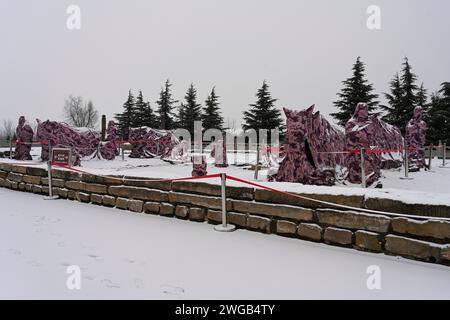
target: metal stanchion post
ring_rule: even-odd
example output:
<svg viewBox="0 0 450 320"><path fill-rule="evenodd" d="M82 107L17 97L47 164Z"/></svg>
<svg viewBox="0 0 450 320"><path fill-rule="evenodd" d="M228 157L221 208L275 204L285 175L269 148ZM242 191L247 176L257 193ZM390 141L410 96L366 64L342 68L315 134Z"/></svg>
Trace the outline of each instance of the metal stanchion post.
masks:
<svg viewBox="0 0 450 320"><path fill-rule="evenodd" d="M237 150L238 148L237 137L234 137L233 141L234 139L234 165L237 165L237 158L238 150Z"/></svg>
<svg viewBox="0 0 450 320"><path fill-rule="evenodd" d="M122 161L126 160L124 158L124 150L123 141L123 137L122 135L121 140L120 146L121 152Z"/></svg>
<svg viewBox="0 0 450 320"><path fill-rule="evenodd" d="M429 147L429 156L428 169L431 170L432 162L432 157L433 157L432 155L434 147L432 144Z"/></svg>
<svg viewBox="0 0 450 320"><path fill-rule="evenodd" d="M221 186L222 206L222 224L214 227L214 230L221 232L230 232L235 230L236 228L235 226L231 224L227 224L227 220L226 199L226 176L225 172L220 174L221 178Z"/></svg>
<svg viewBox="0 0 450 320"><path fill-rule="evenodd" d="M44 200L55 200L59 198L58 196L54 195L53 195L52 176L52 157L53 159L52 151L52 147L50 141L48 142L49 148L49 155L48 164L48 181L49 195L45 197L44 196Z"/></svg>
<svg viewBox="0 0 450 320"><path fill-rule="evenodd" d="M443 156L443 165L441 166L445 167L446 165L446 143L444 143L442 148L443 148L442 154Z"/></svg>
<svg viewBox="0 0 450 320"><path fill-rule="evenodd" d="M366 177L364 164L365 160L365 149L363 148L360 149L361 165L361 173L362 185L361 183L362 188L366 188L367 187L366 182Z"/></svg>
<svg viewBox="0 0 450 320"><path fill-rule="evenodd" d="M259 145L257 145L257 149L256 153L257 151L256 162L255 169L254 178L257 182L258 178L259 168L260 157L260 154Z"/></svg>
<svg viewBox="0 0 450 320"><path fill-rule="evenodd" d="M405 145L404 156L404 177L402 177L399 179L406 180L411 180L414 178L410 178L409 175L409 154L408 149Z"/></svg>

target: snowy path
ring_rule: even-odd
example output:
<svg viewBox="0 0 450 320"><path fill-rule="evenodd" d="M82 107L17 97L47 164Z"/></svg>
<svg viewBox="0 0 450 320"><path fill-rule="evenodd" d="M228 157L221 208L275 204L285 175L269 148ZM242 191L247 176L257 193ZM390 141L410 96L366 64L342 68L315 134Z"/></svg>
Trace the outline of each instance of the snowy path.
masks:
<svg viewBox="0 0 450 320"><path fill-rule="evenodd" d="M189 299L256 298L292 299L311 298L329 298L333 299L358 298L450 298L450 268L391 257L366 253L241 230L230 234L214 232L211 225L132 213L64 200L44 201L41 196L0 189L0 298L60 298L65 299L98 298ZM366 270L369 265L378 265L381 269L382 290L372 291L366 288ZM68 265L80 265L82 278L81 290L67 290L66 285Z"/></svg>

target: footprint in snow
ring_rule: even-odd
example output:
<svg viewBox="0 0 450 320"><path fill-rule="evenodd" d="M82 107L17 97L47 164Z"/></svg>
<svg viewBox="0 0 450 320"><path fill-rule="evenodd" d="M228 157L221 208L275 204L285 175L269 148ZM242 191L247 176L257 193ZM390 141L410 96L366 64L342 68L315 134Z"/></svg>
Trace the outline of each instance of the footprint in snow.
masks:
<svg viewBox="0 0 450 320"><path fill-rule="evenodd" d="M137 288L141 288L145 285L144 284L143 280L139 278L135 278L134 281L134 286Z"/></svg>
<svg viewBox="0 0 450 320"><path fill-rule="evenodd" d="M120 285L116 283L114 283L110 280L108 279L104 279L100 282L104 285L109 288L120 288Z"/></svg>
<svg viewBox="0 0 450 320"><path fill-rule="evenodd" d="M103 258L97 255L93 254L88 254L88 258L89 257L97 261L103 260Z"/></svg>
<svg viewBox="0 0 450 320"><path fill-rule="evenodd" d="M27 263L32 266L35 267L40 267L41 265L42 264L37 261L33 260L30 261L27 262Z"/></svg>
<svg viewBox="0 0 450 320"><path fill-rule="evenodd" d="M185 291L183 288L169 285L163 285L162 284L161 289L164 294L170 295L173 295L181 298L184 295Z"/></svg>
<svg viewBox="0 0 450 320"><path fill-rule="evenodd" d="M16 255L21 255L21 251L17 249L11 248L7 251L11 254Z"/></svg>

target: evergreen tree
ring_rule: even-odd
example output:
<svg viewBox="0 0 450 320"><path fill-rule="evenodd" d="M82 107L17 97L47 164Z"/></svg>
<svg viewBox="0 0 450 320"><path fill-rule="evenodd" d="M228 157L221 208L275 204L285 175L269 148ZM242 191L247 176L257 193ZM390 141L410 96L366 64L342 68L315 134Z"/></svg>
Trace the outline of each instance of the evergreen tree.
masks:
<svg viewBox="0 0 450 320"><path fill-rule="evenodd" d="M416 98L417 98L417 106L421 106L426 111L428 108L428 98L427 91L424 87L424 84L422 83L418 90Z"/></svg>
<svg viewBox="0 0 450 320"><path fill-rule="evenodd" d="M441 89L436 93L432 95L431 99L430 108L428 113L428 117L427 121L428 127L427 139L429 143L438 144L440 140L450 146L450 82L445 82L441 84Z"/></svg>
<svg viewBox="0 0 450 320"><path fill-rule="evenodd" d="M158 124L156 119L156 115L154 113L153 109L152 109L149 101L148 100L145 104L145 110L142 116L142 122L144 126L152 128L158 128Z"/></svg>
<svg viewBox="0 0 450 320"><path fill-rule="evenodd" d="M402 75L401 79L403 91L403 96L402 103L404 115L403 117L404 119L400 128L401 130L405 130L405 128L408 122L413 116L414 110L417 105L418 101L417 96L417 92L418 88L416 84L417 77L412 71L411 65L409 63L408 58L405 57L403 65Z"/></svg>
<svg viewBox="0 0 450 320"><path fill-rule="evenodd" d="M387 122L400 128L402 124L403 111L402 104L403 94L403 90L398 72L395 77L391 81L389 84L390 86L390 93L384 93L385 97L389 105L380 105L380 109L386 112L386 114L382 119Z"/></svg>
<svg viewBox="0 0 450 320"><path fill-rule="evenodd" d="M194 121L201 121L201 105L197 103L197 91L192 83L191 84L185 96L185 104L182 104L180 108L179 113L178 119L181 123L182 127L186 129L190 132L192 139L194 139Z"/></svg>
<svg viewBox="0 0 450 320"><path fill-rule="evenodd" d="M223 118L220 113L219 103L218 100L219 96L216 95L215 91L215 87L213 87L212 91L205 101L205 107L203 108L202 121L203 128L206 130L209 129L222 129L223 123Z"/></svg>
<svg viewBox="0 0 450 320"><path fill-rule="evenodd" d="M272 98L269 89L269 85L264 81L261 88L257 91L256 95L257 99L256 103L250 105L250 110L243 112L244 118L243 130L253 129L256 130L259 140L259 130L262 129L268 130L268 143L272 142L271 141L270 136L270 130L272 129L279 128L281 132L284 128L283 125L283 121L281 117L281 111L275 108L274 103L278 100Z"/></svg>
<svg viewBox="0 0 450 320"><path fill-rule="evenodd" d="M416 84L417 76L414 74L407 58L406 57L402 65L403 65L402 74L399 79L398 74L390 83L390 94L385 94L385 96L388 101L389 106L384 106L380 107L387 112L383 119L390 124L397 126L403 134L405 134L406 126L409 121L412 117L416 106L421 106L427 111L427 92L423 85L423 83L419 89Z"/></svg>
<svg viewBox="0 0 450 320"><path fill-rule="evenodd" d="M353 67L353 76L342 82L344 86L340 93L338 93L339 100L334 102L334 104L339 110L338 112L330 114L338 121L339 125L344 126L353 115L357 104L361 102L367 103L369 107L369 112L374 112L379 102L377 101L378 95L373 93L373 85L369 83L365 78L365 66L359 57L358 57Z"/></svg>
<svg viewBox="0 0 450 320"><path fill-rule="evenodd" d="M132 123L132 127L149 127L153 128L157 127L156 117L150 105L150 102L144 102L144 98L141 90L136 98L134 110L134 115Z"/></svg>
<svg viewBox="0 0 450 320"><path fill-rule="evenodd" d="M157 102L158 106L157 113L157 120L161 129L169 130L174 129L174 113L173 115L174 104L178 102L178 101L172 99L171 88L172 84L170 84L169 80L166 80L165 87L161 89L160 96L159 100Z"/></svg>
<svg viewBox="0 0 450 320"><path fill-rule="evenodd" d="M134 111L131 123L131 127L143 127L146 125L144 124L146 109L146 104L143 97L142 91L139 91L139 93L135 100Z"/></svg>
<svg viewBox="0 0 450 320"><path fill-rule="evenodd" d="M115 115L115 119L117 120L118 126L118 133L123 136L124 139L128 139L129 133L129 128L133 126L135 106L135 99L131 91L130 89L127 101L124 103L123 108L124 109L122 113L116 114Z"/></svg>
<svg viewBox="0 0 450 320"><path fill-rule="evenodd" d="M187 126L185 112L185 106L183 103L179 103L181 104L177 107L177 114L175 115L174 124L177 128L182 128L187 129Z"/></svg>

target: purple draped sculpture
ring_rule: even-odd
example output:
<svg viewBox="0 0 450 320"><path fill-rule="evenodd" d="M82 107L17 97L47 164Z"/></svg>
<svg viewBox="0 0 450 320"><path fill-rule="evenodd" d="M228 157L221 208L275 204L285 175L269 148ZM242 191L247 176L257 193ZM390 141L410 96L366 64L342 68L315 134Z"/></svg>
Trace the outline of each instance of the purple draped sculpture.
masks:
<svg viewBox="0 0 450 320"><path fill-rule="evenodd" d="M107 130L106 142L102 143L99 149L101 158L108 160L114 160L116 156L117 156L119 155L119 151L117 147L117 144L118 138L116 126L114 121L109 121L108 125Z"/></svg>
<svg viewBox="0 0 450 320"><path fill-rule="evenodd" d="M179 143L178 139L173 135L171 131L154 129L147 127L143 127L139 128L130 128L129 139L132 146L132 151L129 158L139 158L143 157L148 158L159 157L162 159L170 157L173 147Z"/></svg>
<svg viewBox="0 0 450 320"><path fill-rule="evenodd" d="M228 167L227 156L226 145L223 140L219 140L219 141L212 144L212 147L210 155L215 159L215 167Z"/></svg>
<svg viewBox="0 0 450 320"><path fill-rule="evenodd" d="M359 103L356 107L354 115L346 124L346 146L347 150L357 150L364 148L367 150L373 149L384 150L389 150L402 148L403 144L403 139L400 132L397 128L386 123L380 120L375 116L369 116L367 103ZM400 152L381 153L369 152L365 154L364 165L366 177L366 185L369 186L377 182L381 175L381 168L393 168L401 166L402 161ZM360 153L351 153L346 155L346 165L348 169L347 180L352 183L359 184L362 182L361 173L361 157Z"/></svg>
<svg viewBox="0 0 450 320"><path fill-rule="evenodd" d="M423 109L420 107L415 107L413 118L408 122L406 129L406 146L410 148L415 148L415 150L408 151L409 169L411 171L418 171L425 167L425 151L426 135L427 127L426 123L422 120L423 116Z"/></svg>
<svg viewBox="0 0 450 320"><path fill-rule="evenodd" d="M207 166L206 157L201 155L194 155L192 158L193 168L192 173L192 177L204 176L207 175Z"/></svg>
<svg viewBox="0 0 450 320"><path fill-rule="evenodd" d="M19 117L18 125L16 131L17 142L15 150L15 155L14 160L32 160L30 153L34 134L33 129L27 124L24 116Z"/></svg>
<svg viewBox="0 0 450 320"><path fill-rule="evenodd" d="M81 164L81 157L96 155L100 141L100 133L92 131L88 129L80 128L73 128L66 124L48 120L43 122L38 119L37 138L43 140L49 141L53 149L54 148L71 148L73 157L74 157L73 165L77 166ZM41 160L46 161L49 159L49 144L42 144Z"/></svg>
<svg viewBox="0 0 450 320"><path fill-rule="evenodd" d="M342 166L344 163L344 158L341 154L329 153L331 152L344 150L345 144L345 139L343 133L333 127L326 119L321 116L319 112L314 113L314 105L307 109L302 111L294 111L284 108L287 119L287 143L284 147L286 155L280 166L276 177L276 181L292 182L316 185L334 185L336 180L336 166Z"/></svg>

